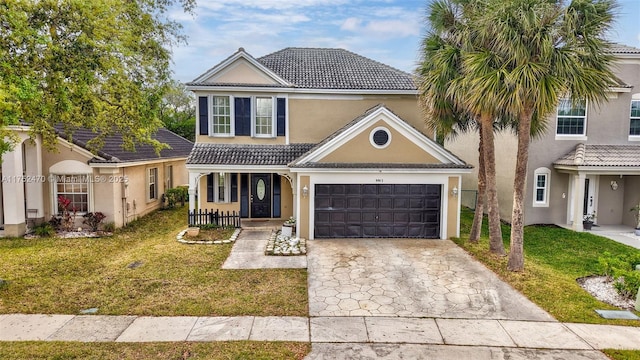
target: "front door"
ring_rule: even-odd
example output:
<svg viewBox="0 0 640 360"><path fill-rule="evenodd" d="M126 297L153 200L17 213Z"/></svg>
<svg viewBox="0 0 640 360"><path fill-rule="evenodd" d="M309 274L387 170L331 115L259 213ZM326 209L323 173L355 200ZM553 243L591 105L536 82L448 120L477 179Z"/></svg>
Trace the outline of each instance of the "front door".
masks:
<svg viewBox="0 0 640 360"><path fill-rule="evenodd" d="M583 215L591 214L595 214L597 204L596 203L596 187L597 181L596 176L588 175L585 179L585 186L583 200Z"/></svg>
<svg viewBox="0 0 640 360"><path fill-rule="evenodd" d="M251 177L251 218L271 218L271 174L253 174Z"/></svg>

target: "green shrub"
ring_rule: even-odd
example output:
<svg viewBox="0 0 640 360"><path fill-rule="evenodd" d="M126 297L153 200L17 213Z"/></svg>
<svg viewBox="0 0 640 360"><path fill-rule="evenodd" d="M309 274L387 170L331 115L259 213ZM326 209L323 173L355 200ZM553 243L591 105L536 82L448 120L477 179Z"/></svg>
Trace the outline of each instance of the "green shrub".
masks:
<svg viewBox="0 0 640 360"><path fill-rule="evenodd" d="M188 201L188 186L179 186L179 187L168 189L165 194L165 199L168 208L174 208L179 202L183 206L187 200Z"/></svg>
<svg viewBox="0 0 640 360"><path fill-rule="evenodd" d="M42 237L50 237L56 234L56 230L50 223L46 222L40 224L35 226L33 230L36 235Z"/></svg>
<svg viewBox="0 0 640 360"><path fill-rule="evenodd" d="M637 296L640 285L640 271L635 270L636 266L640 263L640 254L635 254L624 256L614 256L608 252L604 252L602 257L597 260L604 275L615 279L614 286L620 295L629 298L633 299Z"/></svg>

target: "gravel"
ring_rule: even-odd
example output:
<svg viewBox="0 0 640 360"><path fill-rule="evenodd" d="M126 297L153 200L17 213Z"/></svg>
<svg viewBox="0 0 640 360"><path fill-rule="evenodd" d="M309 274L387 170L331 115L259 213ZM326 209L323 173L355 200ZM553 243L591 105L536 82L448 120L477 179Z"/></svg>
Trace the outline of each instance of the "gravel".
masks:
<svg viewBox="0 0 640 360"><path fill-rule="evenodd" d="M580 285L583 288L598 300L623 309L633 309L635 304L635 300L626 298L619 295L613 285L613 281L609 278L605 276L590 276L577 279L577 281Z"/></svg>

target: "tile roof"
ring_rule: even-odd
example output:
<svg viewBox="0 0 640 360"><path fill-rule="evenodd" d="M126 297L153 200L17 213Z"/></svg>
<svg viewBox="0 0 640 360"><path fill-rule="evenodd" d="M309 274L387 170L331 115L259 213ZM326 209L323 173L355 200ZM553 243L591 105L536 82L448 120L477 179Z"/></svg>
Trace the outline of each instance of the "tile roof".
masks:
<svg viewBox="0 0 640 360"><path fill-rule="evenodd" d="M263 145L241 144L226 144L196 143L193 148L187 160L187 164L194 164L233 165L258 165L285 166L290 162L308 151L315 145L313 144L302 143L285 145Z"/></svg>
<svg viewBox="0 0 640 360"><path fill-rule="evenodd" d="M610 49L611 53L616 54L640 54L640 48L636 48L631 46L626 45L617 43L612 43Z"/></svg>
<svg viewBox="0 0 640 360"><path fill-rule="evenodd" d="M298 87L320 89L355 89L378 90L416 90L412 75L384 64L343 49L331 48L294 48L290 47L256 59L262 64L284 79Z"/></svg>
<svg viewBox="0 0 640 360"><path fill-rule="evenodd" d="M160 128L152 138L169 145L172 149L162 149L159 157L151 145L136 145L136 151L127 151L122 147L123 143L122 137L117 135L109 136L105 139L103 147L95 153L106 160L94 158L89 163L112 163L131 162L172 158L179 158L188 156L193 146L192 142L164 128ZM96 137L96 133L84 128L80 128L73 132L72 141L75 144L91 151L90 147L87 144L90 140ZM59 136L67 140L69 139L61 129L55 129Z"/></svg>
<svg viewBox="0 0 640 360"><path fill-rule="evenodd" d="M615 167L640 167L640 145L591 145L580 143L571 151L554 162L554 165L571 166Z"/></svg>
<svg viewBox="0 0 640 360"><path fill-rule="evenodd" d="M469 169L473 168L471 165L465 164L435 163L427 164L429 163L316 163L308 163L297 165L294 167L301 168L328 168L353 169L351 168L360 169Z"/></svg>

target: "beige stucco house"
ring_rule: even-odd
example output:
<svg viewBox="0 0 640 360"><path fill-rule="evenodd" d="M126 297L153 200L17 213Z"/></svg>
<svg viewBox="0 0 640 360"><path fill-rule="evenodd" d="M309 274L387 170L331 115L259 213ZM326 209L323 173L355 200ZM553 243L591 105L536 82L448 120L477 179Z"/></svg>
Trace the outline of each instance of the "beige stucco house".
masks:
<svg viewBox="0 0 640 360"><path fill-rule="evenodd" d="M527 180L525 224L566 224L578 231L583 230L583 217L588 214L596 214L595 223L602 225L618 225L635 226L634 214L628 210L640 202L640 49L622 45L617 45L611 50L617 59L614 69L619 81L618 86L610 88L608 100L599 106L581 101L572 102L567 99L562 99L555 114L548 119L548 128L545 134L531 143ZM496 134L496 166L501 218L510 222L513 197L513 181L517 143L515 136L507 132ZM445 147L459 155L468 163L477 164L478 133L470 133L458 137L453 141L446 142ZM477 170L463 176L463 189L477 189Z"/></svg>
<svg viewBox="0 0 640 360"><path fill-rule="evenodd" d="M103 148L96 153L89 152L87 142L96 136L88 130L79 129L73 133L73 142L69 142L61 135L54 151L44 150L40 136L30 139L28 126L13 126L12 129L20 140L13 150L2 156L1 176L2 180L0 192L1 201L0 216L3 236L22 236L28 227L60 214L58 197L63 196L71 200L71 205L77 209L77 224L81 225L83 215L89 212L101 212L106 215L105 223L112 222L118 227L161 206L161 197L165 190L174 186L186 184L188 180L185 162L193 143L165 129L161 129L155 134L156 139L171 146L171 149L163 149L158 157L151 146L146 145L136 146L136 152L123 151L121 138L116 136L107 137Z"/></svg>
<svg viewBox="0 0 640 360"><path fill-rule="evenodd" d="M447 238L459 235L459 190L462 174L471 172L471 167L428 137L417 101L417 89L410 74L342 49L287 48L256 59L242 48L186 85L197 96L197 140L187 162L189 177L190 209L234 211L247 221L266 219L285 220L292 216L297 219L297 235L309 239L386 237Z"/></svg>

